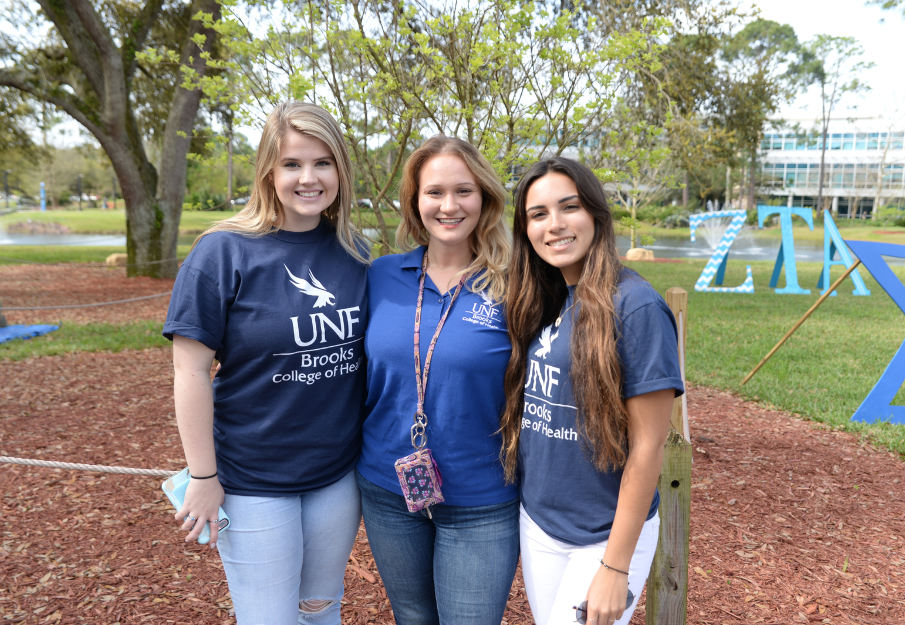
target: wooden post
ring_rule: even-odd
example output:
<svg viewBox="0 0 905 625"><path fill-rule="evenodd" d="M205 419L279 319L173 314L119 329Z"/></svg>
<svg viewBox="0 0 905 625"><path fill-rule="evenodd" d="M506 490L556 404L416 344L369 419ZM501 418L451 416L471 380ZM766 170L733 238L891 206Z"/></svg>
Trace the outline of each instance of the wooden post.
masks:
<svg viewBox="0 0 905 625"><path fill-rule="evenodd" d="M687 412L687 402L684 395L674 403L672 425L665 447L664 460L658 484L660 496L659 516L661 521L658 544L647 584L646 607L646 625L685 625L687 621L688 565L690 526L690 499L692 452L689 435ZM676 319L678 330L678 349L683 382L685 378L685 342L687 330L687 292L680 288L674 287L667 291L666 300Z"/></svg>
<svg viewBox="0 0 905 625"><path fill-rule="evenodd" d="M687 321L688 295L686 291L679 287L672 287L666 291L666 303L670 308L676 320L678 331L678 344L679 358L683 382L685 378L685 349L687 333ZM675 399L671 423L672 428L690 442L690 438L687 419L687 400L684 394L679 398Z"/></svg>

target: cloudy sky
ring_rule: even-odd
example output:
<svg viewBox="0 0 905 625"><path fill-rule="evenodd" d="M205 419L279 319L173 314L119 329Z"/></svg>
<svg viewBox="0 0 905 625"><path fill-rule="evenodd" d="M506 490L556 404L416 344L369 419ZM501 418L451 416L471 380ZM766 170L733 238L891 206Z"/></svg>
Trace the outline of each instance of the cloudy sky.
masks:
<svg viewBox="0 0 905 625"><path fill-rule="evenodd" d="M901 11L883 11L877 6L865 6L863 0L755 0L753 4L761 9L763 18L792 25L801 41L805 41L818 34L855 37L864 48L863 60L872 62L876 65L862 77L872 88L865 97L850 97L842 103L858 108L843 110L845 116L875 116L892 114L897 106L905 114L905 54L902 49L905 38L905 22ZM812 117L819 114L820 106L816 90L800 97L790 106L785 107L782 112L785 118Z"/></svg>

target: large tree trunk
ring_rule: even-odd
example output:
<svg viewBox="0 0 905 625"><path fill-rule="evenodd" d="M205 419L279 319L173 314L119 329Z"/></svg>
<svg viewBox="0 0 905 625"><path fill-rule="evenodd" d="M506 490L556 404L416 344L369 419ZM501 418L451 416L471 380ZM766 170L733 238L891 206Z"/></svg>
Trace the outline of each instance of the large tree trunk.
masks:
<svg viewBox="0 0 905 625"><path fill-rule="evenodd" d="M69 51L64 71L75 76L83 95L58 87L72 79L32 72L20 67L0 67L0 86L10 87L65 111L96 138L108 155L120 184L126 207L126 229L130 276L172 277L178 269L175 260L179 222L185 190L187 156L193 128L201 97L200 91L175 87L165 128L158 171L149 161L131 104L131 81L137 66L136 53L143 49L152 24L158 19L163 4L162 0L150 0L144 4L141 16L122 39L115 39L91 0L37 0L47 18L52 22ZM213 30L205 29L200 21L194 21L183 45L181 63L192 67L196 76L203 76L208 68L202 54L211 50L216 34ZM220 6L217 0L194 0L190 9L193 16L201 12L219 18ZM199 32L206 37L202 45L193 39Z"/></svg>
<svg viewBox="0 0 905 625"><path fill-rule="evenodd" d="M174 277L178 268L176 258L179 226L187 179L187 155L190 148L192 131L202 96L200 89L189 90L176 86L164 134L155 193L151 202L134 211L136 223L127 234L130 262L149 263L145 265L138 265L130 275L144 275L160 277ZM195 71L201 75L205 74L205 66L198 66L199 49L191 42L196 33L202 33L207 38L201 50L210 51L216 33L212 30L203 28L201 22L194 21L182 54L182 64L188 64L195 60ZM215 20L220 17L220 6L217 0L197 0L191 11L212 13ZM131 260L135 249L135 261Z"/></svg>

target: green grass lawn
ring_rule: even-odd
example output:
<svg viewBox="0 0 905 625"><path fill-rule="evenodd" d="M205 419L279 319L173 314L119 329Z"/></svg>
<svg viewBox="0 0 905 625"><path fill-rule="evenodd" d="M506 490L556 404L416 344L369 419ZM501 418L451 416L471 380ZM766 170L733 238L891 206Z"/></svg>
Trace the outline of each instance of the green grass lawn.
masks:
<svg viewBox="0 0 905 625"><path fill-rule="evenodd" d="M863 267L859 270L872 294L868 297L852 296L852 281L846 280L836 297L829 298L743 388L739 383L820 296L815 286L822 266L816 263L797 263L800 286L811 289L811 295L778 295L768 286L773 262L751 262L755 285L754 295L693 292L693 286L706 261L684 261L680 263L626 263L649 280L660 293L675 285L689 292L686 376L692 382L724 389L827 424L867 435L872 440L905 455L905 426L855 424L848 420L879 378L905 337L905 316ZM729 261L724 286L734 286L744 282L746 262ZM900 390L894 403L905 406L905 390ZM899 278L905 280L905 266L892 266ZM841 267L833 267L833 279L842 273ZM782 276L779 287L786 285Z"/></svg>
<svg viewBox="0 0 905 625"><path fill-rule="evenodd" d="M93 352L104 351L117 352L127 349L141 349L167 346L171 343L161 335L163 324L152 321L139 321L126 324L76 324L64 323L60 329L45 335L26 340L15 340L0 344L0 360L11 360L15 361L44 356L50 356L73 352L86 351Z"/></svg>
<svg viewBox="0 0 905 625"><path fill-rule="evenodd" d="M125 211L121 209L116 210L86 209L82 211L68 210L34 211L20 211L0 217L0 227L13 223L29 220L37 222L52 222L67 226L73 234L125 234ZM183 211L180 220L180 234L199 234L208 228L212 223L233 216L238 211ZM367 227L375 222L373 213L363 212L362 217L362 227ZM387 222L394 230L399 221L395 216L386 215ZM352 221L357 225L359 222L357 214Z"/></svg>
<svg viewBox="0 0 905 625"><path fill-rule="evenodd" d="M0 217L0 226L30 220L37 222L52 222L67 226L72 233L85 234L125 234L125 211L121 209L116 210L86 209L82 211L68 210L36 211L21 211ZM236 211L183 211L180 222L180 232L184 234L200 233L207 229L211 223L234 215Z"/></svg>
<svg viewBox="0 0 905 625"><path fill-rule="evenodd" d="M92 262L104 262L107 256L114 253L126 253L125 246L46 246L42 245L26 246L5 245L0 247L0 265L19 264L17 260L45 263ZM177 257L184 258L192 247L187 244L177 246Z"/></svg>
<svg viewBox="0 0 905 625"><path fill-rule="evenodd" d="M756 289L753 295L694 292L693 286L705 264L704 259L671 263L626 263L644 275L661 294L674 285L689 292L687 376L691 382L736 392L741 395L837 427L865 435L874 442L905 455L905 426L851 424L848 420L880 376L905 337L905 316L863 267L859 270L872 294L867 297L853 297L851 280L846 280L837 297L830 298L743 388L740 381L820 296L815 286L822 265L814 263L797 263L800 286L811 289L811 295L777 295L768 285L773 262L751 262ZM142 322L118 326L105 324L80 325L68 324L55 333L27 341L16 341L0 345L0 359L18 359L76 351L136 349L169 344L159 336L161 324ZM2 248L3 255L49 262L101 260L116 248L101 248L24 246ZM746 262L730 261L726 272L725 287L743 283ZM893 271L905 282L905 266L893 266ZM901 390L894 403L905 406L905 389ZM833 267L834 278L842 273L841 267ZM180 256L188 252L186 246L180 248Z"/></svg>
<svg viewBox="0 0 905 625"><path fill-rule="evenodd" d="M854 221L850 223L843 219L837 222L840 233L843 238L902 244L905 244L905 228L892 226L882 226L861 221ZM822 243L824 239L824 230L821 224L815 224L815 228L812 232L802 220L795 218L793 222L793 232L796 241L804 241ZM646 224L639 229L640 234L647 234L655 237L678 237L690 239L690 228L675 228L671 229L651 226ZM757 228L753 230L753 237L779 241L782 237L781 227L772 226L761 229ZM624 236L628 236L628 232L624 232Z"/></svg>

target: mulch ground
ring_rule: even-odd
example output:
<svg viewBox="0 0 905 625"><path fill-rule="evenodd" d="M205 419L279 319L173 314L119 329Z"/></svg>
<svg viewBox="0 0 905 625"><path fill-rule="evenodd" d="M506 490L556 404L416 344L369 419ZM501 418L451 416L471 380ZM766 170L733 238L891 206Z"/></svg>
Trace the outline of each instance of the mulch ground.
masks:
<svg viewBox="0 0 905 625"><path fill-rule="evenodd" d="M143 301L91 308L26 311L6 311L1 307L23 307L85 304L127 299L172 291L173 279L127 278L125 268L106 267L94 265L48 265L30 264L0 266L0 310L10 325L65 322L78 323L125 323L136 320L151 320L164 322L170 295Z"/></svg>
<svg viewBox="0 0 905 625"><path fill-rule="evenodd" d="M875 449L846 434L703 387L690 386L688 402L694 450L689 576L688 622L697 624L756 623L905 623L905 504L901 495L905 465L892 454ZM234 624L228 590L216 551L183 542L160 488L161 479L0 465L0 623ZM173 415L171 350L156 349L116 353L73 354L0 364L0 455L87 463L176 470L185 466ZM166 291L173 281L126 279L122 269L27 266L0 268L0 299L7 305L44 305L125 298ZM343 623L393 623L393 617L362 530L347 568ZM70 319L78 322L164 318L168 297L147 302L78 311ZM532 624L520 574L516 577L504 622L513 625ZM29 323L56 319L9 312L10 323ZM644 623L643 595L632 625Z"/></svg>

